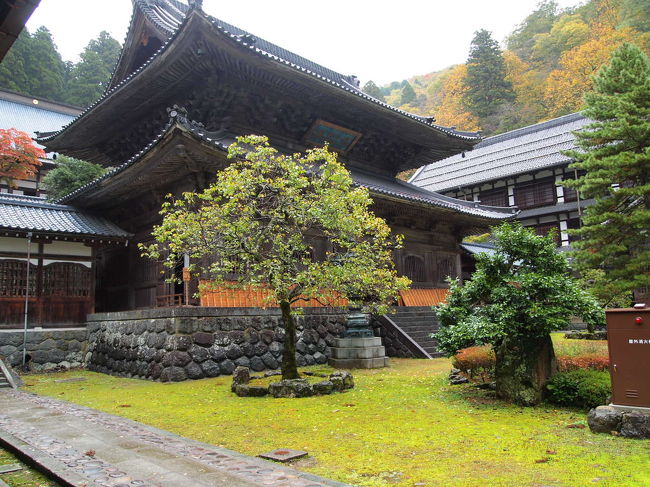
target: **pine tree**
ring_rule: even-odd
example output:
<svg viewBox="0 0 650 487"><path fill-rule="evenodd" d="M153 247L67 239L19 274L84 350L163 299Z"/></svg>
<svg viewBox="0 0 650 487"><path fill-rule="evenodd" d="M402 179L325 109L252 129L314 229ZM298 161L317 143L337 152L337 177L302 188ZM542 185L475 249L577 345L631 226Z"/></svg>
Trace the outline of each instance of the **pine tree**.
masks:
<svg viewBox="0 0 650 487"><path fill-rule="evenodd" d="M53 41L50 31L45 27L39 27L31 37L31 45L24 60L25 71L28 79L28 86L25 93L35 96L46 98L52 100L61 100L63 96L64 86L65 65Z"/></svg>
<svg viewBox="0 0 650 487"><path fill-rule="evenodd" d="M385 101L383 91L370 79L363 87L362 91L370 96L382 101Z"/></svg>
<svg viewBox="0 0 650 487"><path fill-rule="evenodd" d="M489 116L495 114L503 103L514 101L515 97L511 83L506 80L506 72L504 60L498 44L492 37L490 32L484 30L476 31L471 44L469 57L467 63L467 75L466 79L467 89L467 99L470 110L480 119L484 119Z"/></svg>
<svg viewBox="0 0 650 487"><path fill-rule="evenodd" d="M609 65L604 66L594 78L594 90L585 96L586 107L583 114L594 121L582 131L576 133L578 145L582 150L566 153L577 161L571 166L585 172L584 176L566 185L578 189L583 197L596 199L595 203L585 210L582 228L575 233L581 238L576 244L576 262L579 269L603 268L606 275L606 284L621 293L650 286L650 60L639 48L631 44L625 44L613 54Z"/></svg>
<svg viewBox="0 0 650 487"><path fill-rule="evenodd" d="M10 90L22 93L28 93L30 80L28 78L25 67L25 60L27 57L27 53L31 46L31 37L27 29L24 29L16 40L0 65L0 87Z"/></svg>
<svg viewBox="0 0 650 487"><path fill-rule="evenodd" d="M102 31L97 38L90 41L80 56L80 61L70 70L66 101L72 104L85 107L89 105L101 96L110 80L111 75L118 58L120 50L120 45L107 31Z"/></svg>
<svg viewBox="0 0 650 487"><path fill-rule="evenodd" d="M399 105L404 105L409 104L416 100L417 96L414 90L408 81L404 81L404 85L402 89L400 98Z"/></svg>

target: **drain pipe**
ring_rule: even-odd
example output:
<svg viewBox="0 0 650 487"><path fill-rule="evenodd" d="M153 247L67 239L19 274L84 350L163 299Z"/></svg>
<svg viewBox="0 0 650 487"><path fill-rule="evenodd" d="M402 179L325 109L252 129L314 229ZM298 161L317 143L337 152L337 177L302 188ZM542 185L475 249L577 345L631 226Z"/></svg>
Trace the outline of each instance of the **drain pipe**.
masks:
<svg viewBox="0 0 650 487"><path fill-rule="evenodd" d="M27 340L28 318L28 312L29 310L28 305L30 284L31 250L31 246L32 232L28 232L27 237L27 255L26 278L25 296L24 319L23 349L22 358L22 364L23 370L26 366L26 344Z"/></svg>

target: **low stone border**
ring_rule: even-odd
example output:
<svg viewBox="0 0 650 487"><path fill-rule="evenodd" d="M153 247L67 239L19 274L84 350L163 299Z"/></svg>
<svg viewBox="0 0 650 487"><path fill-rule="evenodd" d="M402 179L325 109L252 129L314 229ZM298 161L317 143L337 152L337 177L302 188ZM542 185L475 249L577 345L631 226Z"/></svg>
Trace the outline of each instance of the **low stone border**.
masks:
<svg viewBox="0 0 650 487"><path fill-rule="evenodd" d="M353 376L348 371L336 371L329 375L321 374L305 373L305 375L317 376L323 378L324 380L311 384L305 379L280 380L279 382L272 383L267 387L251 384L251 380L282 375L278 372L267 373L262 376L251 376L249 367L237 367L234 372L231 389L238 397L261 397L270 395L276 398L292 398L309 397L317 395L326 395L354 388Z"/></svg>
<svg viewBox="0 0 650 487"><path fill-rule="evenodd" d="M650 439L650 414L635 410L626 411L612 406L600 406L589 411L588 416L588 424L592 432L613 434L628 438L643 439Z"/></svg>
<svg viewBox="0 0 650 487"><path fill-rule="evenodd" d="M570 332L565 333L564 338L569 339L592 340L607 340L607 330L598 330L593 332L589 332L581 330L568 331Z"/></svg>

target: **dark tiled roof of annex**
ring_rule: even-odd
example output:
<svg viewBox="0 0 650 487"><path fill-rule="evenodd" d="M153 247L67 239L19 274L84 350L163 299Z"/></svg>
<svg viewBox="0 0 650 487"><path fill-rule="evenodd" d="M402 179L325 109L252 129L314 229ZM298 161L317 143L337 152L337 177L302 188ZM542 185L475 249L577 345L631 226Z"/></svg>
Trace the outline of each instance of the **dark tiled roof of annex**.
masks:
<svg viewBox="0 0 650 487"><path fill-rule="evenodd" d="M576 149L574 132L584 128L590 121L579 113L574 113L562 117L522 128L488 138L475 146L473 150L447 158L423 167L415 173L409 182L431 191L445 191L475 185L494 180L564 164L571 160L561 151Z"/></svg>
<svg viewBox="0 0 650 487"><path fill-rule="evenodd" d="M6 234L30 232L46 235L62 235L89 238L124 239L131 237L129 233L116 226L105 218L82 211L70 206L50 203L43 198L38 197L0 193L0 234Z"/></svg>

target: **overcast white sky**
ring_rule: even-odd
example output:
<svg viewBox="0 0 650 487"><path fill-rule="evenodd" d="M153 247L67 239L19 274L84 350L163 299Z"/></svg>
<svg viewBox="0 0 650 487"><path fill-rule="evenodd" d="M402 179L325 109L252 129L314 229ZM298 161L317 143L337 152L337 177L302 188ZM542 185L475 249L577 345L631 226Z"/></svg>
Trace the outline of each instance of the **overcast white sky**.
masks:
<svg viewBox="0 0 650 487"><path fill-rule="evenodd" d="M532 11L539 0L390 0L322 0L318 2L307 0L204 0L204 11L325 66L345 74L355 74L364 82L371 79L380 84L438 70L466 60L473 32L482 28L492 31L496 39L501 41ZM132 0L42 0L26 26L32 31L43 24L49 28L64 59L76 61L84 46L102 30L108 30L121 44L125 37L132 10ZM558 0L561 7L576 6L580 0Z"/></svg>

